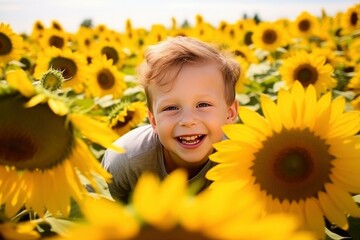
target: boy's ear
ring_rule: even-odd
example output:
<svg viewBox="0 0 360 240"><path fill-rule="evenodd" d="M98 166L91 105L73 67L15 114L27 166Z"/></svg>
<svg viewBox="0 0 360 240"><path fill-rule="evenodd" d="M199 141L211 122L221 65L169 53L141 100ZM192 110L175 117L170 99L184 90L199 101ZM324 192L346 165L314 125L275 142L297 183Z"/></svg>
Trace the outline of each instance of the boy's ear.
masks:
<svg viewBox="0 0 360 240"><path fill-rule="evenodd" d="M236 122L238 115L238 110L239 104L237 100L235 99L233 103L228 107L228 110L227 123L232 123Z"/></svg>
<svg viewBox="0 0 360 240"><path fill-rule="evenodd" d="M153 114L149 109L147 112L149 121L153 128L156 133L157 128L156 130L156 123L155 118Z"/></svg>

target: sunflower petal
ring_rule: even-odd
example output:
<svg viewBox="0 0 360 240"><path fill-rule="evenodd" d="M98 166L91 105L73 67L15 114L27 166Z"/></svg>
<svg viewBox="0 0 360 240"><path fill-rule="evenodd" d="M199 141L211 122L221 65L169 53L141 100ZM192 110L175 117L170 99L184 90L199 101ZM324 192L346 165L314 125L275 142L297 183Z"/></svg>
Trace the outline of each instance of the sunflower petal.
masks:
<svg viewBox="0 0 360 240"><path fill-rule="evenodd" d="M27 75L25 71L21 69L17 69L15 70L11 70L6 72L6 79L9 85L20 91L23 96L29 97L33 96L35 93L35 89Z"/></svg>
<svg viewBox="0 0 360 240"><path fill-rule="evenodd" d="M320 203L320 206L325 215L328 219L331 222L335 224L344 230L347 230L349 226L345 215L334 203L327 194L323 192L319 192L318 194L318 198Z"/></svg>
<svg viewBox="0 0 360 240"><path fill-rule="evenodd" d="M305 200L305 219L306 217L307 224L311 230L315 232L321 239L324 239L325 235L325 222L323 218L323 214L317 201L313 198L310 198Z"/></svg>
<svg viewBox="0 0 360 240"><path fill-rule="evenodd" d="M282 123L279 112L278 107L267 95L261 95L261 103L263 112L266 119L268 119L271 126L273 128L275 132L280 132L282 128Z"/></svg>
<svg viewBox="0 0 360 240"><path fill-rule="evenodd" d="M326 191L331 199L332 199L337 206L346 213L350 214L352 216L356 217L360 217L360 210L359 208L349 193L345 192L345 191L334 184L326 184L325 187Z"/></svg>

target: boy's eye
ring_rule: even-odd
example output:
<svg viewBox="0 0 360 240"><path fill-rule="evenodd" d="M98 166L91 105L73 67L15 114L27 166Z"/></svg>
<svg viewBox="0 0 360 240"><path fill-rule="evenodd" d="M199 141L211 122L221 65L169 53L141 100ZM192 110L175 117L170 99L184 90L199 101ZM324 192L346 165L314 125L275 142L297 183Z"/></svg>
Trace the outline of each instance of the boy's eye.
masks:
<svg viewBox="0 0 360 240"><path fill-rule="evenodd" d="M168 106L170 107L166 107L162 110L165 111L170 111L177 110L179 109L175 106Z"/></svg>
<svg viewBox="0 0 360 240"><path fill-rule="evenodd" d="M208 103L204 102L203 103L199 103L197 106L197 107L201 107L199 108L204 107L212 106Z"/></svg>

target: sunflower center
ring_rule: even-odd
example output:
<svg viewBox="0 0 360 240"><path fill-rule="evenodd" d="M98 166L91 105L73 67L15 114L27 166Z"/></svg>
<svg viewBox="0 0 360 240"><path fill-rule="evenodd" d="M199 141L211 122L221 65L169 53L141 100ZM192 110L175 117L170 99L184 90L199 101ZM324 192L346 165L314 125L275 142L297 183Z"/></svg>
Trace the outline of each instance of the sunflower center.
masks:
<svg viewBox="0 0 360 240"><path fill-rule="evenodd" d="M311 159L307 151L301 148L292 148L294 149L288 148L290 149L285 149L279 153L278 157L274 163L274 169L275 173L281 180L289 182L300 181L306 179L313 169L313 165Z"/></svg>
<svg viewBox="0 0 360 240"><path fill-rule="evenodd" d="M77 67L73 60L67 58L61 57L56 57L52 59L49 64L49 69L50 67L54 69L61 70L65 79L71 79L77 72Z"/></svg>
<svg viewBox="0 0 360 240"><path fill-rule="evenodd" d="M244 37L244 41L245 45L249 46L250 45L253 43L252 38L253 32L249 31L247 31Z"/></svg>
<svg viewBox="0 0 360 240"><path fill-rule="evenodd" d="M243 52L239 50L236 50L233 52L235 56L239 56L243 58L246 58L246 56Z"/></svg>
<svg viewBox="0 0 360 240"><path fill-rule="evenodd" d="M353 12L350 17L350 22L352 26L356 26L358 21L358 14L355 12Z"/></svg>
<svg viewBox="0 0 360 240"><path fill-rule="evenodd" d="M280 133L276 133L263 142L263 147L254 155L255 159L252 168L254 177L262 189L275 198L282 200L296 201L312 197L316 197L318 192L324 190L324 184L330 181L329 177L332 167L331 162L334 158L329 152L329 145L322 139L315 135L308 129L300 130L294 129L280 131Z"/></svg>
<svg viewBox="0 0 360 240"><path fill-rule="evenodd" d="M49 40L49 46L53 46L58 48L61 49L64 47L64 39L62 37L56 36L51 36Z"/></svg>
<svg viewBox="0 0 360 240"><path fill-rule="evenodd" d="M8 36L0 32L0 55L6 55L10 53L12 49L12 45L11 41L8 37Z"/></svg>
<svg viewBox="0 0 360 240"><path fill-rule="evenodd" d="M50 91L54 91L60 89L64 80L64 77L62 76L62 72L59 71L54 69L51 69L42 75L42 76L40 80L41 84L42 87Z"/></svg>
<svg viewBox="0 0 360 240"><path fill-rule="evenodd" d="M107 59L111 59L113 60L113 64L116 64L119 60L119 56L117 50L112 47L107 46L103 48L102 47L101 54L105 55Z"/></svg>
<svg viewBox="0 0 360 240"><path fill-rule="evenodd" d="M27 159L31 159L35 154L38 149L37 149L31 136L27 135L25 131L12 132L7 130L3 130L5 131L0 132L0 159L5 159L9 160L14 163L17 163Z"/></svg>
<svg viewBox="0 0 360 240"><path fill-rule="evenodd" d="M176 240L182 240L186 239L197 240L210 240L213 238L210 238L200 233L196 232L191 232L179 226L167 231L165 230L161 230L148 225L144 227L143 227L138 235L130 239L133 240L151 239L164 240L169 240L167 239Z"/></svg>
<svg viewBox="0 0 360 240"><path fill-rule="evenodd" d="M262 41L266 44L272 44L277 41L277 36L276 32L270 29L265 30L262 36Z"/></svg>
<svg viewBox="0 0 360 240"><path fill-rule="evenodd" d="M18 170L33 170L38 169L43 170L51 168L65 160L70 154L73 148L73 135L72 127L66 124L66 117L54 114L47 104L39 104L30 108L23 108L24 104L28 100L17 94L0 96L0 112L5 114L0 114L0 165L5 165L14 167Z"/></svg>
<svg viewBox="0 0 360 240"><path fill-rule="evenodd" d="M127 125L130 120L134 118L133 117L135 113L134 111L129 111L131 110L127 111L127 115L124 117L124 121L123 122L119 121L117 121L115 125L111 128L115 129L118 129L123 127Z"/></svg>
<svg viewBox="0 0 360 240"><path fill-rule="evenodd" d="M311 24L310 24L309 20L303 20L299 22L298 26L299 30L303 32L307 32L310 28Z"/></svg>
<svg viewBox="0 0 360 240"><path fill-rule="evenodd" d="M100 71L97 76L97 81L99 85L102 89L110 89L114 86L115 82L115 78L111 72L107 69L104 69Z"/></svg>
<svg viewBox="0 0 360 240"><path fill-rule="evenodd" d="M301 64L294 72L294 76L292 77L296 80L300 81L304 87L306 87L310 84L315 84L318 78L318 71L312 65L308 64Z"/></svg>

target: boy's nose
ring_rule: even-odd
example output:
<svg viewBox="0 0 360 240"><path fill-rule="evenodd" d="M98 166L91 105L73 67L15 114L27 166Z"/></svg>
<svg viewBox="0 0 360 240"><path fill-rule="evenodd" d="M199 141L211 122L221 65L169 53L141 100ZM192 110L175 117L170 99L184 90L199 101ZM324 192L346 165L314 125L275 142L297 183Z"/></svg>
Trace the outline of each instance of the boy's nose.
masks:
<svg viewBox="0 0 360 240"><path fill-rule="evenodd" d="M196 120L194 117L194 116L190 110L186 110L188 111L183 111L183 113L181 117L181 119L180 119L178 124L181 126L190 127L188 126L195 125L197 121Z"/></svg>

